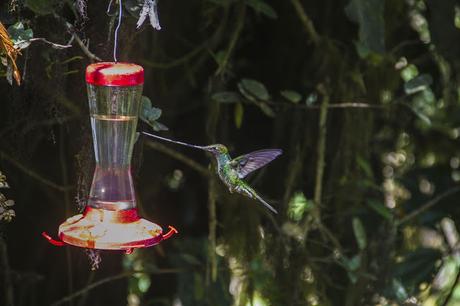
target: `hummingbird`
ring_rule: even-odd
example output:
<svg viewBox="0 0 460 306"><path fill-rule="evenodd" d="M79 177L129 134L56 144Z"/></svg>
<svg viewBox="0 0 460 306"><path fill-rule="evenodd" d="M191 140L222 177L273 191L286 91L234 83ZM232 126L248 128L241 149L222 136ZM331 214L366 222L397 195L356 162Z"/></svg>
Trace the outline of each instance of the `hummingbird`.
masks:
<svg viewBox="0 0 460 306"><path fill-rule="evenodd" d="M282 149L264 149L255 151L232 159L226 146L221 144L214 144L206 146L199 146L173 140L145 132L141 132L145 135L162 140L210 152L217 161L217 172L220 179L224 183L231 193L235 192L259 201L270 210L277 214L277 210L274 208L266 201L247 183L243 180L247 175L269 163L282 154Z"/></svg>

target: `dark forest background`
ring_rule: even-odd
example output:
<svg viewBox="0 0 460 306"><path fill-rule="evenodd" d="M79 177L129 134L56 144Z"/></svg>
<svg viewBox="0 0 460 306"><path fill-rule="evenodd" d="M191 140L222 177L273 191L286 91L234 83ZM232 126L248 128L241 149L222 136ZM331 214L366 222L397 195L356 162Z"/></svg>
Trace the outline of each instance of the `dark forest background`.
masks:
<svg viewBox="0 0 460 306"><path fill-rule="evenodd" d="M16 60L23 79L19 87L12 76L12 61L1 47L0 125L0 305L161 305L182 306L409 305L460 305L459 201L460 159L460 0L282 0L159 0L158 5L161 31L154 30L147 22L137 31L136 26L143 0L123 0L124 10L119 41L119 59L144 65L146 75L143 95L163 111L158 121L170 128L157 134L197 144L224 143L234 157L261 148L282 148L285 154L247 179L280 213L274 216L255 201L228 192L216 176L207 154L141 137L134 147L133 170L141 215L164 226L173 225L181 232L163 244L127 255L114 251L90 252L73 247L55 248L40 236L43 230L55 236L60 223L83 208L91 183L94 161L84 73L86 66L97 59L112 60L113 34L117 19L117 0L107 14L108 1L62 0L1 0L0 18L20 54ZM154 131L155 123L140 121L138 131Z"/></svg>

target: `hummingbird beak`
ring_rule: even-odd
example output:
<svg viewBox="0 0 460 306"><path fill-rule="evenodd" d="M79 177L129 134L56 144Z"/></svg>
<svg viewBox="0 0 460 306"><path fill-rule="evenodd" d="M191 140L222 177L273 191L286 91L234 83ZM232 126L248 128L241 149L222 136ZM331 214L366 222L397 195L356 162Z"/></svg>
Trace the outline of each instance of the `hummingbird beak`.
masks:
<svg viewBox="0 0 460 306"><path fill-rule="evenodd" d="M204 150L205 148L206 147L194 145L178 141L173 140L163 137L153 134L145 132L142 132L142 134L155 138L172 143L173 143L189 147L193 148L200 149Z"/></svg>
<svg viewBox="0 0 460 306"><path fill-rule="evenodd" d="M203 146L205 147L201 147L201 149L210 153L215 153L215 149L211 146Z"/></svg>

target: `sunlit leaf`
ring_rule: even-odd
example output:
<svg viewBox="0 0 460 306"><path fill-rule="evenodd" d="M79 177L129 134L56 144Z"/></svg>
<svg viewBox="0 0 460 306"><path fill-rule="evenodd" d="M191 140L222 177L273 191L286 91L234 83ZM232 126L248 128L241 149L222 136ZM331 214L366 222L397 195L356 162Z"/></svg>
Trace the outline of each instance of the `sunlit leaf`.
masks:
<svg viewBox="0 0 460 306"><path fill-rule="evenodd" d="M243 120L244 113L244 109L242 103L237 103L236 105L235 103L234 117L235 125L238 129L241 127Z"/></svg>
<svg viewBox="0 0 460 306"><path fill-rule="evenodd" d="M306 212L312 207L312 202L308 200L302 192L296 192L292 197L289 202L288 207L288 212L287 214L290 219L296 222L300 221L303 217Z"/></svg>
<svg viewBox="0 0 460 306"><path fill-rule="evenodd" d="M409 107L416 116L424 123L429 126L431 126L432 123L429 117L423 113L420 109L412 106L409 106Z"/></svg>
<svg viewBox="0 0 460 306"><path fill-rule="evenodd" d="M256 11L256 12L261 13L270 18L275 19L278 17L278 16L275 10L268 4L263 0L246 0L245 3L250 7Z"/></svg>
<svg viewBox="0 0 460 306"><path fill-rule="evenodd" d="M353 231L360 250L364 250L366 248L367 242L367 238L365 230L360 219L356 217L354 217L352 223L353 227Z"/></svg>
<svg viewBox="0 0 460 306"><path fill-rule="evenodd" d="M142 273L138 279L138 288L141 293L143 293L147 292L151 285L151 280L149 275L145 273Z"/></svg>
<svg viewBox="0 0 460 306"><path fill-rule="evenodd" d="M411 64L402 69L401 72L401 76L403 79L403 80L407 82L419 75L419 73L418 69L415 65Z"/></svg>
<svg viewBox="0 0 460 306"><path fill-rule="evenodd" d="M406 94L413 94L424 90L428 88L433 82L433 78L428 74L421 74L411 79L404 84L404 89Z"/></svg>
<svg viewBox="0 0 460 306"><path fill-rule="evenodd" d="M444 290L450 288L455 280L456 275L459 268L459 261L453 257L449 256L444 260L442 265L438 271L433 281L433 288L436 290Z"/></svg>
<svg viewBox="0 0 460 306"><path fill-rule="evenodd" d="M286 99L291 102L296 104L300 102L302 98L302 95L295 91L289 90L285 90L280 92L280 94Z"/></svg>

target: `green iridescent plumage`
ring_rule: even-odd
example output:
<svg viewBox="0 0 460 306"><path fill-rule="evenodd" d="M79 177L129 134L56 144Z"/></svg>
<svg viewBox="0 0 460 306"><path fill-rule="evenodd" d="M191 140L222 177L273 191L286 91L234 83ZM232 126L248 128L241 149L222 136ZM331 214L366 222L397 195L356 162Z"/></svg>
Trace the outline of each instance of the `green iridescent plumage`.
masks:
<svg viewBox="0 0 460 306"><path fill-rule="evenodd" d="M248 154L232 159L228 153L228 149L223 144L215 144L207 146L198 146L173 140L149 133L143 132L143 134L159 139L170 142L183 145L194 148L204 150L211 153L216 158L217 164L217 172L221 180L228 188L231 193L236 192L259 201L274 213L278 212L261 197L258 195L259 194L242 179L248 175L248 174L262 167L273 160L277 157L282 154L282 150L278 149L266 149L252 152Z"/></svg>

